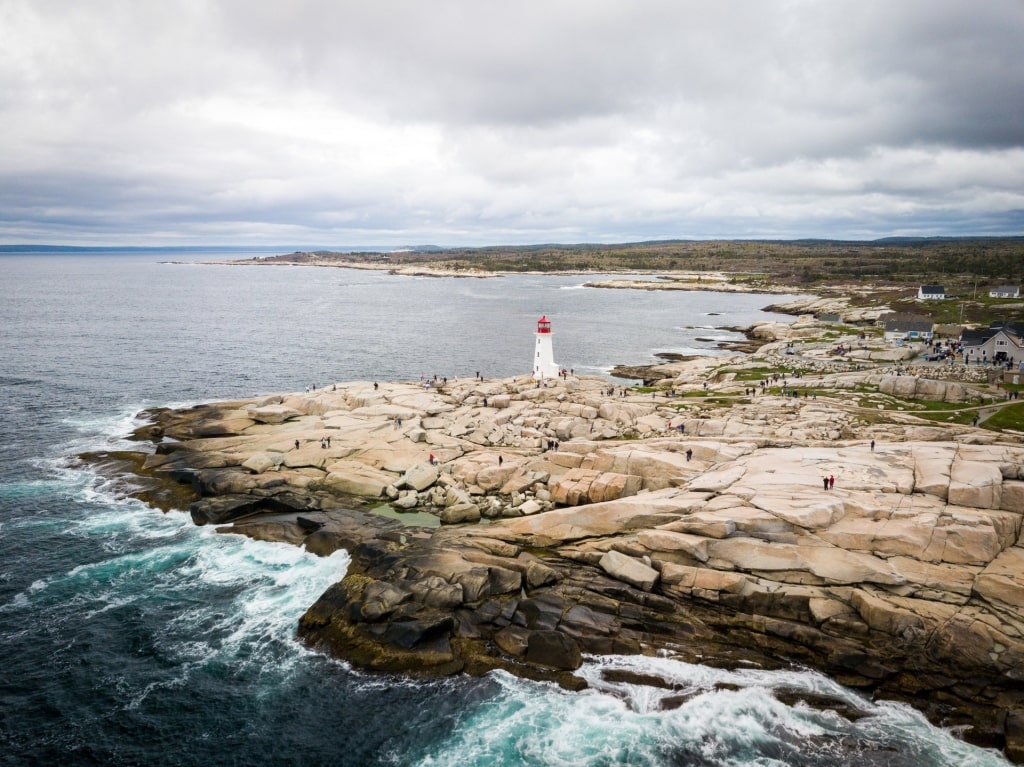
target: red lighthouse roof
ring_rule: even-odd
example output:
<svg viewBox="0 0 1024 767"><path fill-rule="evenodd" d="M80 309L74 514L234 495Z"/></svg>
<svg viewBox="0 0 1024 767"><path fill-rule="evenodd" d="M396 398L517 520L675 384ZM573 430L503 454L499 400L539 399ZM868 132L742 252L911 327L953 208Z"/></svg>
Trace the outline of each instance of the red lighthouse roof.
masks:
<svg viewBox="0 0 1024 767"><path fill-rule="evenodd" d="M550 320L544 315L538 320L537 327L537 332L547 334L551 333Z"/></svg>

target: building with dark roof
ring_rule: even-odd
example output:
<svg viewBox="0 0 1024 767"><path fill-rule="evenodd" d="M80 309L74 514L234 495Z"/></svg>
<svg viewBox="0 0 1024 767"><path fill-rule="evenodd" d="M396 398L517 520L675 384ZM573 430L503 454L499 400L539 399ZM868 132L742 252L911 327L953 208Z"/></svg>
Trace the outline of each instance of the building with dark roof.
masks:
<svg viewBox="0 0 1024 767"><path fill-rule="evenodd" d="M966 329L961 333L960 340L962 346L964 363L975 364L992 362L996 364L1017 363L1024 361L1024 322L1014 321L992 323L991 327L979 329Z"/></svg>
<svg viewBox="0 0 1024 767"><path fill-rule="evenodd" d="M941 300L946 298L945 293L944 286L940 285L920 285L917 298L921 300Z"/></svg>
<svg viewBox="0 0 1024 767"><path fill-rule="evenodd" d="M889 313L879 318L884 328L884 337L887 342L908 341L931 341L933 334L933 320L919 315L900 313Z"/></svg>

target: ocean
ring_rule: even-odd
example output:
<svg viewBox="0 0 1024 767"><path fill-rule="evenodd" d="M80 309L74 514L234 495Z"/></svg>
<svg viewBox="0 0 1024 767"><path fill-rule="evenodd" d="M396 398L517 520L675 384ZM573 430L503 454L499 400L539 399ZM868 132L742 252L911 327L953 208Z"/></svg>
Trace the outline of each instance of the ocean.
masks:
<svg viewBox="0 0 1024 767"><path fill-rule="evenodd" d="M773 316L760 310L778 296L589 289L578 276L508 276L489 280L405 277L335 268L204 265L202 253L117 252L82 255L7 254L0 260L0 765L487 765L673 766L780 765L1006 765L1000 754L968 745L903 704L871 700L810 671L721 670L660 657L588 658L580 672L592 685L578 694L500 674L426 681L364 673L306 648L294 638L298 618L320 593L346 573L345 552L321 559L289 545L260 542L193 526L186 511L160 512L126 497L124 483L103 479L73 459L81 451L139 447L125 440L142 408L255 396L348 380L419 380L421 375L500 377L530 372L535 322L545 313L552 321L555 361L579 373L603 375L615 364L651 364L656 353L717 354L716 341L740 338L726 328ZM793 693L842 703L822 710L790 701ZM668 680L663 688L640 684L644 674Z"/></svg>

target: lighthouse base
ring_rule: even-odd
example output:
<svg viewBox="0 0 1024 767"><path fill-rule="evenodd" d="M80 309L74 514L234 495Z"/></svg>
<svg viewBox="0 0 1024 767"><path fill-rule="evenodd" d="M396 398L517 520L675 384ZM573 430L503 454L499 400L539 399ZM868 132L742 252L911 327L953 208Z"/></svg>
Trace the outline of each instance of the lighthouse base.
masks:
<svg viewBox="0 0 1024 767"><path fill-rule="evenodd" d="M557 378L560 374L560 368L555 363L550 363L545 365L538 365L534 367L533 376L534 380L542 380L550 378Z"/></svg>

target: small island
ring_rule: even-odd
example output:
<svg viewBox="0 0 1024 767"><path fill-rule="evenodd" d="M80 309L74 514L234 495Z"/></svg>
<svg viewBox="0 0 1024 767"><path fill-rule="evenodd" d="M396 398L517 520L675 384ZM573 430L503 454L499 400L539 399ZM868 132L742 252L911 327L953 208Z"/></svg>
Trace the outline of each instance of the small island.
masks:
<svg viewBox="0 0 1024 767"><path fill-rule="evenodd" d="M344 548L352 558L346 576L311 605L296 630L306 643L363 668L412 675L479 674L496 668L576 689L585 683L574 674L583 654L661 653L713 666L812 667L870 695L909 702L941 726L962 728L964 737L1024 762L1024 424L1015 384L994 367L926 359L927 345L888 343L873 324L881 310L828 305L844 316L825 322L805 314L820 298L782 307L800 318L747 328L755 352L678 360L624 372L643 386L573 375L394 382L338 382L302 392L148 412L134 438L151 445L140 451L83 455L109 473L133 476L133 494L160 508L189 508L193 521L227 532L298 545L322 556ZM817 699L804 702L856 716L844 703Z"/></svg>

